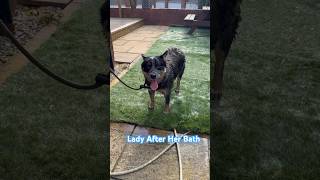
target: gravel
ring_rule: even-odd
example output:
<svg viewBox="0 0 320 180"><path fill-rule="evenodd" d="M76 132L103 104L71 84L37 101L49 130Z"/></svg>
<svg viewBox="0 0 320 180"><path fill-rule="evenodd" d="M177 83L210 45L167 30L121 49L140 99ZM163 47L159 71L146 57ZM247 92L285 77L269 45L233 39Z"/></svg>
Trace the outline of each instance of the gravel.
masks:
<svg viewBox="0 0 320 180"><path fill-rule="evenodd" d="M15 26L15 36L19 42L24 46L28 41L34 37L37 32L38 32L44 27L51 23L57 24L62 16L62 8L47 6L49 7L38 7L18 6L15 12L15 15L13 19L13 22ZM9 57L14 55L18 51L5 36L0 36L0 64L8 62Z"/></svg>

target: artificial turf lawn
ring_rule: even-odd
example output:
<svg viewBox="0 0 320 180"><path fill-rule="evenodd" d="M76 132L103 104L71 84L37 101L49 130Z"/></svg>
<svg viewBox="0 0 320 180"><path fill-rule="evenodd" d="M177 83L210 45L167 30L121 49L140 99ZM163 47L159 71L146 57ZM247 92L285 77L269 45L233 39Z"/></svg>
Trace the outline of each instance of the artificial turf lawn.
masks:
<svg viewBox="0 0 320 180"><path fill-rule="evenodd" d="M106 132L107 113L106 98L108 92L103 88L93 91L84 91L72 89L60 84L44 74L33 65L29 64L19 72L11 76L4 84L0 85L0 179L102 179L106 178L108 147ZM60 25L56 33L33 54L51 70L64 77L84 84L93 82L96 73L103 72L106 61L104 39L99 22L99 9L103 0L86 2L82 8L75 12L67 23Z"/></svg>
<svg viewBox="0 0 320 180"><path fill-rule="evenodd" d="M158 92L155 99L156 104L154 111L148 111L149 94L146 89L135 91L127 88L120 83L111 88L110 106L111 118L112 121L121 121L133 123L146 126L169 130L176 128L181 131L190 130L194 132L209 133L209 104L210 62L209 37L210 31L206 29L199 29L191 36L186 34L189 28L183 28L171 27L166 33L162 35L158 41L150 48L146 54L148 56L153 56L162 54L168 47L176 47L182 50L186 56L186 68L181 81L180 93L177 97L173 89L171 99L171 113L167 114L163 114L164 104L164 97ZM122 79L127 83L133 86L138 86L144 83L144 78L141 71L141 58L134 66Z"/></svg>
<svg viewBox="0 0 320 180"><path fill-rule="evenodd" d="M314 0L304 1L299 0L285 1L271 0L269 1L243 1L242 8L242 21L240 25L239 34L234 44L225 66L224 91L220 111L214 119L214 128L211 132L214 150L213 154L214 160L214 173L215 179L320 179L320 81L320 32L320 6L319 1Z"/></svg>

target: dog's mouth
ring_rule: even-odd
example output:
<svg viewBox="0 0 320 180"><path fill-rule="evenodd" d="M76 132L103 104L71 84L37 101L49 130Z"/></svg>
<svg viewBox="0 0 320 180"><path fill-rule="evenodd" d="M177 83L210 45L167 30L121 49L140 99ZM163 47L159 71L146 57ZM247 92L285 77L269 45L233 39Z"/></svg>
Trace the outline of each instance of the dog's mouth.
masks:
<svg viewBox="0 0 320 180"><path fill-rule="evenodd" d="M154 91L158 89L158 84L157 80L151 80L151 82L150 86L151 90L153 90Z"/></svg>

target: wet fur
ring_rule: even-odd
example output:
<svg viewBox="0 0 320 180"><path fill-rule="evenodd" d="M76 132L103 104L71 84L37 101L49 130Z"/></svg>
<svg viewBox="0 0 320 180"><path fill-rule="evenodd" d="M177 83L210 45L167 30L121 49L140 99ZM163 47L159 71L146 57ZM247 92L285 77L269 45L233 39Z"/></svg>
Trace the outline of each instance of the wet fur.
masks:
<svg viewBox="0 0 320 180"><path fill-rule="evenodd" d="M145 82L149 87L151 84L150 72L153 70L150 68L156 68L164 66L165 67L159 74L157 78L158 82L158 89L156 90L164 94L165 100L165 108L164 112L169 112L170 108L169 103L170 105L171 91L173 87L174 82L177 78L177 83L176 92L178 95L180 88L180 81L184 72L185 66L185 57L184 53L180 50L176 48L168 48L162 55L153 57L147 57L143 56L144 61L141 65L142 70L145 78ZM155 91L149 90L150 100L149 109L154 109L154 101ZM152 62L152 67L146 67L151 64Z"/></svg>

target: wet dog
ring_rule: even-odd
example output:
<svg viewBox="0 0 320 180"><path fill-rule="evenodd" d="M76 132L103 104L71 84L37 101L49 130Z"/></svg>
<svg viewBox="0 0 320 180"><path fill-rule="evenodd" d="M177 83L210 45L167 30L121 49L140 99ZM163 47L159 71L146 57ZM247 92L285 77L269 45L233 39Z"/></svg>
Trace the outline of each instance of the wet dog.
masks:
<svg viewBox="0 0 320 180"><path fill-rule="evenodd" d="M175 92L179 94L180 87L180 83L182 76L184 72L186 59L184 53L180 50L176 48L168 48L163 54L159 56L149 57L142 55L143 61L141 65L142 71L145 78L145 84L151 88L148 90L150 97L149 109L153 111L155 104L155 92L157 91L161 92L164 96L165 100L165 105L164 112L166 113L170 112L170 101L171 91L173 87L174 81L177 80Z"/></svg>

